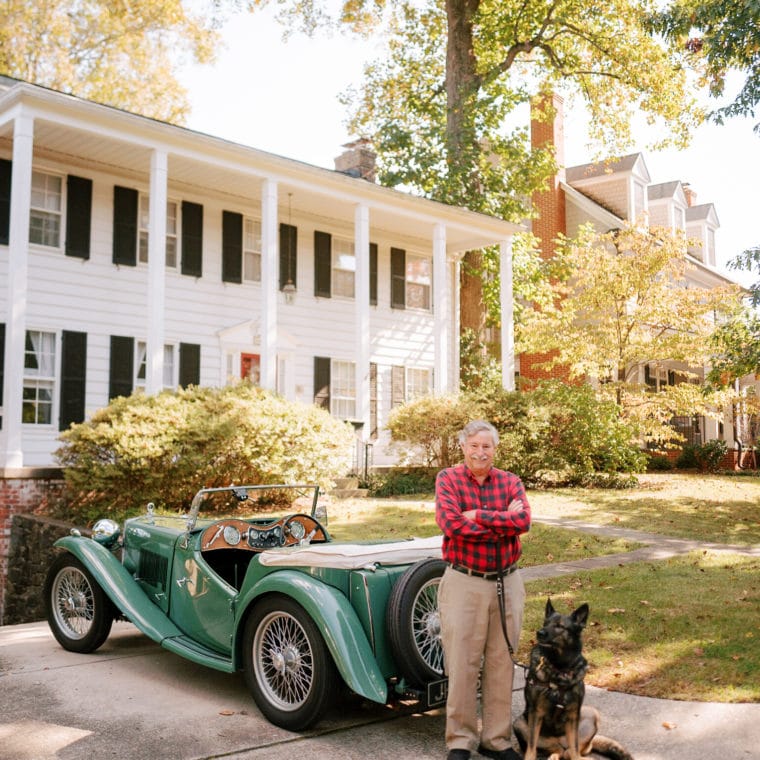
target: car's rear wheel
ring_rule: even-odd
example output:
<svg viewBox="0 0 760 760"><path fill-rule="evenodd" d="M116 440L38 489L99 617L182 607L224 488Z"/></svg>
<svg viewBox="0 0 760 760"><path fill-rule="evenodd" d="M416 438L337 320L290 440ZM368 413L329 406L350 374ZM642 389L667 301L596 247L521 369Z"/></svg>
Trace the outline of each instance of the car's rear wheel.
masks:
<svg viewBox="0 0 760 760"><path fill-rule="evenodd" d="M257 605L247 620L244 635L244 671L247 684L259 709L270 722L292 731L304 730L318 720L333 703L339 682L339 678L328 649L317 627L304 608L286 596L276 595L267 598Z"/></svg>
<svg viewBox="0 0 760 760"><path fill-rule="evenodd" d="M44 599L48 623L57 641L67 650L80 653L89 653L100 647L109 635L113 622L115 609L111 601L80 560L67 552L56 558L50 567L44 587Z"/></svg>
<svg viewBox="0 0 760 760"><path fill-rule="evenodd" d="M396 582L389 598L386 617L388 638L402 676L413 686L420 686L430 681L442 678L444 670L443 655L440 633L440 615L438 609L438 587L447 563L438 558L419 561L407 569Z"/></svg>

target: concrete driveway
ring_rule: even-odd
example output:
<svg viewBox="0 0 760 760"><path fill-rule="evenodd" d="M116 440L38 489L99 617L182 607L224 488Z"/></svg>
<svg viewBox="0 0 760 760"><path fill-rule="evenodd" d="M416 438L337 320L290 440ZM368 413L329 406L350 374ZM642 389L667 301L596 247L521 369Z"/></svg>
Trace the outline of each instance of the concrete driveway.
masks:
<svg viewBox="0 0 760 760"><path fill-rule="evenodd" d="M62 650L43 622L0 628L0 759L5 760L109 760L197 760L215 758L335 760L441 760L445 758L443 714L440 710L421 715L357 701L344 703L312 732L297 735L273 726L260 716L240 675L225 674L196 665L160 648L127 623L116 623L107 642L95 654L79 655ZM625 744L637 760L682 760L686 758L719 758L723 760L748 760L760 756L760 705L723 705L653 700L588 688L587 702L602 710L604 733ZM523 709L521 692L515 692L514 714Z"/></svg>

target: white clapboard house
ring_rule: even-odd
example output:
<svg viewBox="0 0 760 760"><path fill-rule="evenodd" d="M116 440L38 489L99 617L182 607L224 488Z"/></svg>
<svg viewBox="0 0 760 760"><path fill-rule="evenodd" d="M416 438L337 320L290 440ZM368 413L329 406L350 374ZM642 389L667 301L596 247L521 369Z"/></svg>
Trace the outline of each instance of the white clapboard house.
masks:
<svg viewBox="0 0 760 760"><path fill-rule="evenodd" d="M511 236L518 228L501 220L381 187L351 171L353 158L362 157L363 145L352 145L340 159L349 172L324 169L12 79L0 78L0 393L0 471L53 465L59 432L84 419L113 398L141 388L148 393L190 384L220 386L246 376L290 399L323 405L336 417L354 423L360 445L374 439L374 463L390 462L384 425L393 406L420 394L452 392L458 388L458 270L461 254L470 249L499 243L506 275L501 293L506 326L511 325ZM511 330L503 331L505 378L514 382Z"/></svg>

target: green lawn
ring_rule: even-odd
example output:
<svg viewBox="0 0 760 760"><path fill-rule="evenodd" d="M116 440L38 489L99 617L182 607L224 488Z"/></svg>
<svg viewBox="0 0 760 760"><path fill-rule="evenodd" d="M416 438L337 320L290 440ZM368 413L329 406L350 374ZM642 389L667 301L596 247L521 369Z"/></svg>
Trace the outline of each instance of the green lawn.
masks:
<svg viewBox="0 0 760 760"><path fill-rule="evenodd" d="M587 684L654 697L725 702L760 702L760 558L703 550L678 558L619 566L530 582L519 659L525 660L536 629L540 627L547 595L561 611L568 611L587 601L592 609L585 637L586 655L590 663ZM751 546L760 544L760 477L750 477L665 473L640 476L640 487L628 490L573 489L529 492L528 496L537 521L543 516L618 526L689 539ZM400 499L374 499L336 500L329 506L329 528L335 540L358 540L436 535L432 494ZM535 523L524 539L524 566L567 561L630 550L639 545L628 542Z"/></svg>

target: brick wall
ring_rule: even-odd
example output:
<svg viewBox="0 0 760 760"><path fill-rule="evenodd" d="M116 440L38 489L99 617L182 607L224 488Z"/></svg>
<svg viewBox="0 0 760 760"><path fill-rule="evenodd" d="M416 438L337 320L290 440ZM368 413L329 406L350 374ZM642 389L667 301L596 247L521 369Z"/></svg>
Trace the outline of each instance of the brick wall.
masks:
<svg viewBox="0 0 760 760"><path fill-rule="evenodd" d="M11 527L14 516L22 514L34 514L42 511L60 498L63 488L63 478L61 468L24 468L17 470L0 470L0 625L5 623L6 582L10 563Z"/></svg>

